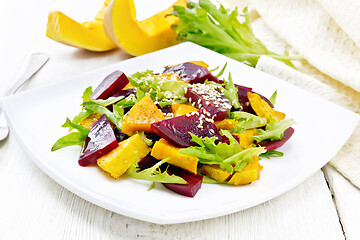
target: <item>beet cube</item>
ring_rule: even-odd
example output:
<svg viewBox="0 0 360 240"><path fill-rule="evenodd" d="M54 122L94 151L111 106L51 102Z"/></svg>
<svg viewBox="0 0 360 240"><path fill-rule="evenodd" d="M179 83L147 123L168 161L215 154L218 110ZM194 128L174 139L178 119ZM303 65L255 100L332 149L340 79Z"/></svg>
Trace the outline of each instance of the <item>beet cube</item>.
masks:
<svg viewBox="0 0 360 240"><path fill-rule="evenodd" d="M271 141L267 140L261 141L259 144L260 146L265 147L265 148L267 151L275 149L280 147L286 143L284 142L287 142L293 134L294 133L294 129L291 127L290 127L284 131L284 133L283 137L279 140L275 140Z"/></svg>
<svg viewBox="0 0 360 240"><path fill-rule="evenodd" d="M163 72L163 73L167 73L174 72L174 73L179 75L179 77L185 81L189 81L190 84L197 83L204 83L206 79L219 83L219 81L216 77L211 74L207 68L188 62L186 62L181 64L166 68Z"/></svg>
<svg viewBox="0 0 360 240"><path fill-rule="evenodd" d="M112 95L109 97L117 97L124 96L124 98L125 98L132 94L136 95L136 89L132 88L128 88L130 89L122 90L116 92Z"/></svg>
<svg viewBox="0 0 360 240"><path fill-rule="evenodd" d="M106 99L113 95L117 92L121 90L130 82L124 73L118 70L116 70L105 78L95 90L91 96L92 99Z"/></svg>
<svg viewBox="0 0 360 240"><path fill-rule="evenodd" d="M102 115L94 124L90 130L84 146L79 158L78 162L80 166L87 166L91 164L96 163L97 159L102 156L105 155L117 147L118 147L118 143L113 130L111 124L108 120L105 115Z"/></svg>
<svg viewBox="0 0 360 240"><path fill-rule="evenodd" d="M165 187L179 194L189 197L194 197L200 188L201 188L203 176L201 175L195 174L188 171L184 170L183 169L171 166L168 170L169 175L170 174L174 174L184 179L187 183L187 184L164 183L163 184Z"/></svg>
<svg viewBox="0 0 360 240"><path fill-rule="evenodd" d="M232 107L231 101L227 98L225 96L219 89L219 88L214 85L199 84L195 84L188 88L187 89L185 96L190 103L194 104L195 107L200 109L204 108L213 116L215 120L219 121L227 118Z"/></svg>
<svg viewBox="0 0 360 240"><path fill-rule="evenodd" d="M176 145L183 147L188 147L195 144L192 141L191 133L200 137L211 137L215 136L219 139L221 139L219 132L210 116L212 115L204 109L200 109L200 110L180 116L156 122L151 124L151 129L161 137Z"/></svg>

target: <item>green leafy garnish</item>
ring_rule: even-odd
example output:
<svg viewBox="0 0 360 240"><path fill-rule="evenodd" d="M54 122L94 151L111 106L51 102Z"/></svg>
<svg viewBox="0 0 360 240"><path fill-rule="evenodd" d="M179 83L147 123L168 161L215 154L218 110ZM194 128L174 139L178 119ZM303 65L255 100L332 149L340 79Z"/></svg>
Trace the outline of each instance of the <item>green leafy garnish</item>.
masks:
<svg viewBox="0 0 360 240"><path fill-rule="evenodd" d="M294 124L296 122L292 119L285 119L277 121L273 120L275 119L270 118L270 123L266 125L266 126L265 130L260 129L256 129L259 134L260 135L252 136L251 136L255 141L260 142L264 140L278 140L282 138L284 131Z"/></svg>
<svg viewBox="0 0 360 240"><path fill-rule="evenodd" d="M230 131L233 132L242 133L246 131L244 130L251 129L261 127L266 125L267 124L267 120L264 118L262 118L250 113L239 111L235 111L230 113L230 118L233 119L237 120L238 122L237 126L233 129Z"/></svg>
<svg viewBox="0 0 360 240"><path fill-rule="evenodd" d="M153 145L153 141L151 139L147 138L144 132L142 131L137 133L139 134L139 135L142 139L148 146L152 146Z"/></svg>
<svg viewBox="0 0 360 240"><path fill-rule="evenodd" d="M54 145L52 146L51 151L55 151L65 147L76 145L82 145L84 142L90 130L83 126L76 123L71 122L70 119L67 118L65 123L61 126L67 128L75 129L78 131L76 132L71 132L63 137L62 137L56 141Z"/></svg>
<svg viewBox="0 0 360 240"><path fill-rule="evenodd" d="M260 157L264 157L270 159L270 156L275 156L282 157L284 155L283 152L278 151L274 150L270 150L264 153L260 154Z"/></svg>
<svg viewBox="0 0 360 240"><path fill-rule="evenodd" d="M138 171L140 170L137 162L134 162L126 172L127 175L132 178L140 180L144 180L148 181L164 183L173 183L184 184L188 183L185 180L178 176L174 175L169 175L166 170L162 172L160 168L161 165L165 163L170 159L166 158L156 164L152 167L146 169L142 171Z"/></svg>
<svg viewBox="0 0 360 240"><path fill-rule="evenodd" d="M269 100L273 106L274 105L275 105L276 102L277 92L276 90L269 99Z"/></svg>
<svg viewBox="0 0 360 240"><path fill-rule="evenodd" d="M174 6L173 14L179 18L179 24L172 26L181 41L190 41L215 51L229 57L255 67L258 60L261 55L267 55L276 59L282 61L288 65L293 66L290 60L301 59L300 57L289 57L286 52L281 56L267 49L265 45L254 35L250 22L249 16L246 7L240 16L236 8L234 11L226 10L222 5L218 8L208 0L199 0L199 3L187 2L187 8L180 6ZM237 17L240 17L244 20L241 24Z"/></svg>
<svg viewBox="0 0 360 240"><path fill-rule="evenodd" d="M115 112L112 112L105 107L101 105L91 101L92 102L87 102L83 103L84 108L87 110L88 110L99 113L101 115L105 114L109 121L110 121L119 129L121 129L122 120L121 113L118 111L114 113ZM116 108L117 110L120 108ZM115 104L114 106L116 106Z"/></svg>
<svg viewBox="0 0 360 240"><path fill-rule="evenodd" d="M253 156L259 156L259 154L264 153L265 149L261 147L255 147L243 150L240 145L234 137L227 131L224 129L221 133L230 139L230 144L222 143L215 144L216 139L215 137L209 138L208 137L202 138L199 137L190 133L192 137L192 141L198 144L200 146L193 146L179 150L179 152L185 154L197 157L199 158L199 162L203 164L218 164L220 168L229 172L229 173L233 173L235 171L241 171L246 165L248 163L252 162Z"/></svg>
<svg viewBox="0 0 360 240"><path fill-rule="evenodd" d="M229 75L228 80L224 79L224 85L225 83L224 90L225 88L224 95L232 102L232 106L236 109L242 108L238 100L238 90L235 86L232 79L230 72Z"/></svg>

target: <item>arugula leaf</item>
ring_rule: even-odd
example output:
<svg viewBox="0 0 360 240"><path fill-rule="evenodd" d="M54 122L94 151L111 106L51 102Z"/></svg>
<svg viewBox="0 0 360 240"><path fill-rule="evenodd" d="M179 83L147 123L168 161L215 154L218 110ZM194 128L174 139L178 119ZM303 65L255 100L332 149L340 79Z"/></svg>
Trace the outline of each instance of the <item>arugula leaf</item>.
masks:
<svg viewBox="0 0 360 240"><path fill-rule="evenodd" d="M83 103L84 108L87 110L88 110L99 113L101 115L105 114L109 121L110 121L119 129L121 129L122 121L121 114L118 113L120 112L114 113L110 111L105 107L101 105L91 101L89 102L87 102ZM117 105L112 105L115 106Z"/></svg>
<svg viewBox="0 0 360 240"><path fill-rule="evenodd" d="M234 11L226 10L222 5L218 8L208 0L199 0L199 3L187 2L187 8L179 6L174 6L174 10L172 14L179 18L178 24L173 26L179 40L193 42L197 44L249 65L255 67L258 60L261 55L267 55L285 63L290 66L294 67L290 60L301 59L300 57L289 57L286 53L279 55L267 49L265 45L254 35L250 22L250 20L246 7L240 16L236 8ZM241 24L237 17L242 17L243 21Z"/></svg>
<svg viewBox="0 0 360 240"><path fill-rule="evenodd" d="M223 67L216 76L217 77L218 77L222 76L226 68L227 64L227 61Z"/></svg>
<svg viewBox="0 0 360 240"><path fill-rule="evenodd" d="M269 100L273 106L274 105L275 105L276 102L277 92L276 90L269 99Z"/></svg>
<svg viewBox="0 0 360 240"><path fill-rule="evenodd" d="M264 153L260 154L260 157L265 157L269 159L270 159L270 156L275 156L282 157L284 155L283 152L282 152L275 150L270 150Z"/></svg>
<svg viewBox="0 0 360 240"><path fill-rule="evenodd" d="M231 144L221 143L215 144L216 137L208 138L209 137L201 138L190 133L192 137L193 142L197 143L200 146L193 146L186 148L180 149L179 152L185 154L197 157L199 158L199 162L203 164L218 164L224 170L228 171L229 173L233 173L233 171L241 171L246 165L248 163L252 161L252 157L256 155L257 156L266 150L262 147L254 147L249 149L243 150L240 145L232 135L228 131L224 130L221 133L229 138Z"/></svg>
<svg viewBox="0 0 360 240"><path fill-rule="evenodd" d="M90 86L88 87L84 90L82 97L84 103L85 102L86 102L91 100L91 96L93 92L92 89L92 87Z"/></svg>
<svg viewBox="0 0 360 240"><path fill-rule="evenodd" d="M224 91L224 95L232 102L232 106L236 109L242 108L238 100L238 90L235 86L232 79L231 74L230 72L227 81L225 78L224 81L225 86L224 87L226 91Z"/></svg>
<svg viewBox="0 0 360 240"><path fill-rule="evenodd" d="M261 127L266 125L267 124L267 120L264 118L259 117L253 114L252 114L245 112L239 111L235 111L230 113L230 118L233 119L237 120L238 122L237 126L233 129L232 128L231 132L236 132L241 133L245 131L247 129L251 129Z"/></svg>
<svg viewBox="0 0 360 240"><path fill-rule="evenodd" d="M153 75L153 70L148 70L141 72L137 72L129 76L128 77L129 81L132 86L137 87L141 86L143 84L143 80L142 82L141 78L146 77L150 75Z"/></svg>
<svg viewBox="0 0 360 240"><path fill-rule="evenodd" d="M53 146L52 145L51 151L55 151L68 146L78 145L82 145L84 142L90 130L83 126L76 123L71 122L70 119L67 118L65 123L61 126L63 127L67 127L72 129L76 129L79 131L75 132L72 132L64 136L57 140Z"/></svg>
<svg viewBox="0 0 360 240"><path fill-rule="evenodd" d="M251 136L255 141L260 142L267 139L272 140L278 140L282 138L284 131L294 124L296 122L292 119L285 119L277 121L273 120L275 119L270 118L270 123L266 126L265 130L260 129L256 129L259 134L260 135L252 136Z"/></svg>
<svg viewBox="0 0 360 240"><path fill-rule="evenodd" d="M166 170L163 173L159 167L170 159L166 158L156 164L152 167L151 167L139 172L139 167L137 162L134 162L129 168L126 172L127 175L132 178L140 180L144 180L148 181L164 183L173 183L184 184L188 183L185 180L178 176L174 175L169 175Z"/></svg>
<svg viewBox="0 0 360 240"><path fill-rule="evenodd" d="M145 131L140 131L142 132L137 132L142 139L148 146L152 146L153 145L153 141L151 139L147 138L144 132Z"/></svg>

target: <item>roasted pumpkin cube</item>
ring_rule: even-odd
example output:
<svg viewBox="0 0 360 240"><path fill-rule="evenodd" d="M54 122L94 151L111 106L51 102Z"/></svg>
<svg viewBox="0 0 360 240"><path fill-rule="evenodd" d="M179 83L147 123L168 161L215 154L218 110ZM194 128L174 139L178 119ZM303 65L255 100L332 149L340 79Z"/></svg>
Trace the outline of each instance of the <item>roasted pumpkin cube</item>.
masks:
<svg viewBox="0 0 360 240"><path fill-rule="evenodd" d="M180 116L189 113L196 111L198 111L198 109L190 105L182 104L172 104L171 107L171 109L173 113L174 117Z"/></svg>
<svg viewBox="0 0 360 240"><path fill-rule="evenodd" d="M258 158L257 156L253 156L253 161L246 166L242 171L237 172L236 171L228 182L229 184L236 185L244 185L260 179L260 173L263 168L259 163Z"/></svg>
<svg viewBox="0 0 360 240"><path fill-rule="evenodd" d="M176 147L165 139L161 138L160 140L155 143L153 147L150 155L159 160L162 160L166 158L170 158L167 162L170 164L177 166L188 171L192 172L196 174L197 170L198 158L193 156L187 155L179 152L180 148Z"/></svg>
<svg viewBox="0 0 360 240"><path fill-rule="evenodd" d="M277 120L281 120L285 118L285 114L281 112L275 110L263 99L257 94L256 93L252 93L249 91L247 95L248 95L249 102L251 106L255 112L257 116L261 117L266 118L268 123L270 122L270 115L273 119Z"/></svg>
<svg viewBox="0 0 360 240"><path fill-rule="evenodd" d="M221 169L219 165L203 165L201 169L202 173L209 177L210 177L220 182L224 182L228 180L231 175L228 171Z"/></svg>
<svg viewBox="0 0 360 240"><path fill-rule="evenodd" d="M215 124L218 130L219 129L230 130L237 126L238 121L233 119L224 119L220 121L215 121Z"/></svg>
<svg viewBox="0 0 360 240"><path fill-rule="evenodd" d="M242 134L236 133L232 133L232 135L236 135L239 136L239 141L240 145L243 149L247 149L254 141L255 140L250 137L253 136L258 135L258 131L257 133L256 129L249 129L245 131L246 132Z"/></svg>
<svg viewBox="0 0 360 240"><path fill-rule="evenodd" d="M80 122L79 124L89 129L90 130L93 125L101 116L100 114L96 113L92 113L92 114Z"/></svg>
<svg viewBox="0 0 360 240"><path fill-rule="evenodd" d="M128 135L132 135L134 132L139 131L151 132L151 124L158 121L165 120L165 118L162 113L154 103L149 95L144 96L137 104L135 104L125 116L122 125L122 132Z"/></svg>
<svg viewBox="0 0 360 240"><path fill-rule="evenodd" d="M118 147L107 154L99 158L97 161L98 166L103 170L111 175L112 177L117 178L126 172L133 162L138 162L149 153L151 149L147 145L141 138L138 133L119 143Z"/></svg>

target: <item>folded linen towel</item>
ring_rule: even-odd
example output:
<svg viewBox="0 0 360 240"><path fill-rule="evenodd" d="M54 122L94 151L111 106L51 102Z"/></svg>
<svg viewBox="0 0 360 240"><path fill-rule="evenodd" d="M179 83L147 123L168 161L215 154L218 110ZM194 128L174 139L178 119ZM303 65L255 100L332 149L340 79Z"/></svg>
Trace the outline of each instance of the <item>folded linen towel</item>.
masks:
<svg viewBox="0 0 360 240"><path fill-rule="evenodd" d="M258 62L256 68L300 87L315 94L344 107L351 108L357 107L360 111L360 102L358 102L357 106L353 106L354 102L346 96L339 92L334 88L321 82L310 76L300 72L278 61L268 57L262 56ZM359 123L349 140L330 162L333 166L356 186L360 189L360 123Z"/></svg>
<svg viewBox="0 0 360 240"><path fill-rule="evenodd" d="M316 0L274 0L270 1L266 0L253 0L251 3L256 9L267 24L274 31L293 48L303 56L312 65L322 72L350 87L360 92L360 49Z"/></svg>

